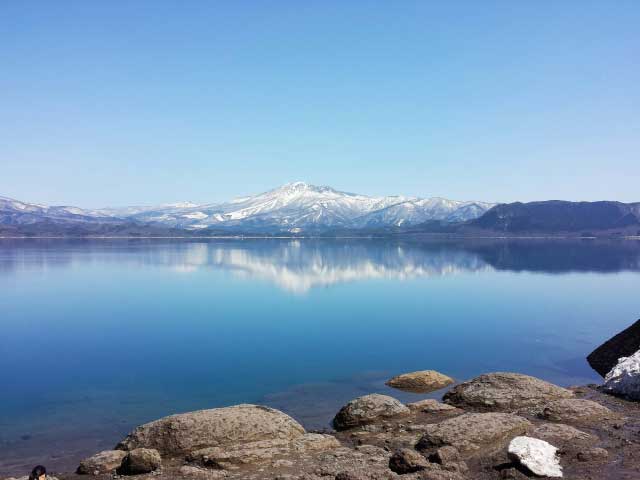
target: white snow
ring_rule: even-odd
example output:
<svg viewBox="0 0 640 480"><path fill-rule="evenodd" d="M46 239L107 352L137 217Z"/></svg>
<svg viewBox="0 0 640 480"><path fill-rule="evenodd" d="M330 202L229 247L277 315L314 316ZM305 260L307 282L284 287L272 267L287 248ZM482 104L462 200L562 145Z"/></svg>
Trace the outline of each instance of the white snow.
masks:
<svg viewBox="0 0 640 480"><path fill-rule="evenodd" d="M562 477L563 475L557 454L558 449L546 441L526 436L518 436L511 441L508 447L508 454L529 470L536 475L546 477Z"/></svg>
<svg viewBox="0 0 640 480"><path fill-rule="evenodd" d="M227 203L198 205L191 202L183 202L154 206L140 206L86 210L74 207L43 207L0 197L0 205L11 210L46 215L83 215L97 217L133 218L141 222L153 222L177 228L205 228L212 225L233 227L240 229L249 224L251 228L290 230L295 227L307 231L314 228L356 228L416 225L430 220L449 221L462 221L476 218L490 208L492 204L477 202L463 202L438 198L420 198L400 196L374 197L338 191L328 186L316 186L303 182L293 182L258 195L241 197Z"/></svg>
<svg viewBox="0 0 640 480"><path fill-rule="evenodd" d="M604 388L611 393L624 396L632 400L640 400L640 349L635 353L628 357L621 357L616 365L605 377Z"/></svg>

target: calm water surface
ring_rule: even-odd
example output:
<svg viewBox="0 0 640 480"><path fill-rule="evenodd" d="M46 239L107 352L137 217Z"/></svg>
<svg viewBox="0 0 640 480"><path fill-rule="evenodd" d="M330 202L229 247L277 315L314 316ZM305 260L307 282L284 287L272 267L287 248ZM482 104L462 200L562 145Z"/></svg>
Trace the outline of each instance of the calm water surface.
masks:
<svg viewBox="0 0 640 480"><path fill-rule="evenodd" d="M247 402L261 403L283 409L311 428L324 428L342 403L360 394L375 392L390 393L406 401L423 397L391 391L383 383L391 374L420 369L436 369L462 380L486 371L505 370L529 373L566 386L599 380L583 359L594 347L638 318L640 311L640 242L549 241L398 242L374 240L331 241L297 240L174 241L166 240L114 240L92 241L0 240L0 474L24 473L34 462L65 470L73 468L81 457L112 446L135 425L175 412Z"/></svg>

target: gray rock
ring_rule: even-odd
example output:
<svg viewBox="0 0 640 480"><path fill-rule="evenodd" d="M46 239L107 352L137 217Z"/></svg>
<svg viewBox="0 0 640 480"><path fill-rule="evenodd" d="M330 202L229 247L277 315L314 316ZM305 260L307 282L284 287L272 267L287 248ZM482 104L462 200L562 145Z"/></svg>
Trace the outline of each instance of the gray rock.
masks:
<svg viewBox="0 0 640 480"><path fill-rule="evenodd" d="M386 385L400 390L417 393L426 393L438 390L454 383L453 379L434 370L423 370L399 375L387 381Z"/></svg>
<svg viewBox="0 0 640 480"><path fill-rule="evenodd" d="M574 394L570 391L534 377L515 373L496 372L482 375L453 387L444 397L444 401L449 404L458 407L492 411L513 412L536 408L549 401L562 398L572 398Z"/></svg>
<svg viewBox="0 0 640 480"><path fill-rule="evenodd" d="M277 410L260 406L244 404L236 406L199 411L169 416L138 427L119 444L118 449L131 450L138 448L154 448L164 455L177 455L208 447L222 446L266 440L292 440L303 435L305 431L301 425L289 416Z"/></svg>
<svg viewBox="0 0 640 480"><path fill-rule="evenodd" d="M535 438L537 438L558 444L569 444L573 445L578 444L585 444L597 442L597 437L568 425L563 424L545 423L535 428L530 434Z"/></svg>
<svg viewBox="0 0 640 480"><path fill-rule="evenodd" d="M409 403L406 406L412 411L419 411L424 413L459 412L460 409L434 399L425 399L417 402Z"/></svg>
<svg viewBox="0 0 640 480"><path fill-rule="evenodd" d="M377 394L370 394L352 400L344 406L341 409L335 417L333 423L336 430L343 430L372 422L377 419L409 414L410 410L398 400L389 396Z"/></svg>
<svg viewBox="0 0 640 480"><path fill-rule="evenodd" d="M640 349L632 355L628 357L621 357L616 365L609 371L605 377L604 390L609 393L624 397L630 400L640 401Z"/></svg>
<svg viewBox="0 0 640 480"><path fill-rule="evenodd" d="M180 477L189 480L217 480L222 479L228 476L228 472L221 470L216 470L204 469L196 467L190 466L182 466L179 470Z"/></svg>
<svg viewBox="0 0 640 480"><path fill-rule="evenodd" d="M524 434L532 425L529 421L516 415L503 413L470 413L448 419L440 423L425 425L426 429L424 434L415 447L421 451L432 450L444 446L455 446L463 455L472 456L479 453L490 453L505 447L513 437Z"/></svg>
<svg viewBox="0 0 640 480"><path fill-rule="evenodd" d="M122 463L121 472L128 475L133 475L149 473L154 471L161 467L162 462L160 453L156 449L138 448L130 451L124 459Z"/></svg>
<svg viewBox="0 0 640 480"><path fill-rule="evenodd" d="M596 448L592 448L581 451L577 455L577 459L582 462L603 462L607 460L609 455L608 451L602 448Z"/></svg>
<svg viewBox="0 0 640 480"><path fill-rule="evenodd" d="M550 421L566 423L587 424L616 418L616 415L606 407L596 402L588 400L587 399L563 399L554 401L545 405L541 413L541 417Z"/></svg>
<svg viewBox="0 0 640 480"><path fill-rule="evenodd" d="M431 458L436 463L444 465L446 464L457 463L461 461L460 451L456 447L450 446L443 446L445 447L438 448Z"/></svg>
<svg viewBox="0 0 640 480"><path fill-rule="evenodd" d="M525 436L520 436L513 439L510 443L508 449L508 453L511 458L519 463L535 475L545 477L562 477L563 475L557 454L558 449L546 441Z"/></svg>
<svg viewBox="0 0 640 480"><path fill-rule="evenodd" d="M423 470L429 467L429 461L421 454L414 450L405 448L397 451L393 454L389 461L389 468L394 472L400 474L412 473Z"/></svg>
<svg viewBox="0 0 640 480"><path fill-rule="evenodd" d="M627 357L633 355L640 347L640 319L623 331L619 333L601 345L586 358L591 367L604 378L616 365L621 357Z"/></svg>
<svg viewBox="0 0 640 480"><path fill-rule="evenodd" d="M80 474L90 474L94 475L111 473L119 468L127 454L128 453L120 450L108 450L106 451L102 451L92 456L81 461L77 471Z"/></svg>
<svg viewBox="0 0 640 480"><path fill-rule="evenodd" d="M327 451L341 447L340 443L334 436L314 433L301 436L293 440L277 439L243 443L221 447L209 447L191 452L187 457L188 461L196 462L204 466L232 470L244 465L260 463L271 460L278 456L305 453Z"/></svg>

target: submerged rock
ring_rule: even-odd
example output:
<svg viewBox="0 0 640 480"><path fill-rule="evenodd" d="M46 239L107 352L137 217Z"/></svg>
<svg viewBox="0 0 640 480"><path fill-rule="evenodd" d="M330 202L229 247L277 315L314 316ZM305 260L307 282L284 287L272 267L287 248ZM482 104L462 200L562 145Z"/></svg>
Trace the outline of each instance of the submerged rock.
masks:
<svg viewBox="0 0 640 480"><path fill-rule="evenodd" d="M563 475L557 454L557 448L543 440L524 436L520 436L513 439L510 443L508 449L508 453L511 458L517 461L535 475L546 477L562 477Z"/></svg>
<svg viewBox="0 0 640 480"><path fill-rule="evenodd" d="M640 319L628 328L617 334L597 348L590 354L588 355L587 360L590 366L604 378L617 364L620 358L631 356L640 349Z"/></svg>
<svg viewBox="0 0 640 480"><path fill-rule="evenodd" d="M77 471L78 474L91 474L95 475L102 474L107 474L119 469L127 453L121 450L108 450L106 451L102 451L92 456L81 461Z"/></svg>
<svg viewBox="0 0 640 480"><path fill-rule="evenodd" d="M165 455L174 455L188 453L201 448L253 442L264 440L292 440L303 435L305 431L301 425L289 416L277 410L255 405L244 404L235 406L198 411L170 416L139 426L119 444L118 449L131 450L138 448L153 448Z"/></svg>
<svg viewBox="0 0 640 480"><path fill-rule="evenodd" d="M617 416L613 412L606 407L594 401L574 398L575 399L562 399L551 402L544 406L541 415L544 419L556 422L586 424L594 423L615 418Z"/></svg>
<svg viewBox="0 0 640 480"><path fill-rule="evenodd" d="M387 381L386 385L400 390L417 393L426 393L441 389L453 383L453 379L434 370L423 370L399 375Z"/></svg>
<svg viewBox="0 0 640 480"><path fill-rule="evenodd" d="M619 359L617 364L607 373L605 377L604 390L609 393L616 395L623 396L631 400L640 401L640 349L632 355L628 357L623 357Z"/></svg>
<svg viewBox="0 0 640 480"><path fill-rule="evenodd" d="M428 450L448 445L456 447L462 455L473 455L481 452L485 453L492 452L504 447L511 438L525 433L532 425L529 421L522 417L516 415L504 413L467 413L436 424L429 424L424 426L424 434L415 447L419 450Z"/></svg>
<svg viewBox="0 0 640 480"><path fill-rule="evenodd" d="M370 394L352 400L342 407L333 420L333 424L336 430L342 430L366 424L380 418L387 418L396 416L409 414L410 410L398 400L389 396L378 394Z"/></svg>
<svg viewBox="0 0 640 480"><path fill-rule="evenodd" d="M516 373L497 372L482 375L453 387L444 397L444 402L459 407L469 407L481 410L515 412L520 410L538 407L549 401L562 398L571 398L574 394L570 391L534 377Z"/></svg>

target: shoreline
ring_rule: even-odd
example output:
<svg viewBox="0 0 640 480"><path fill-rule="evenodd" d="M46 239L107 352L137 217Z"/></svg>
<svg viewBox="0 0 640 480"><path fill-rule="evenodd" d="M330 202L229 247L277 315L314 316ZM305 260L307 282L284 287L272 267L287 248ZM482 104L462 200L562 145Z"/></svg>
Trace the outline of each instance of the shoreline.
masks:
<svg viewBox="0 0 640 480"><path fill-rule="evenodd" d="M134 429L114 451L120 460L137 448L159 450L157 464L144 472L118 472L132 479L157 479L214 480L218 479L347 480L402 478L408 480L525 479L531 476L506 455L506 443L517 435L541 437L560 449L560 459L566 479L601 478L631 479L640 469L640 442L640 404L602 393L594 384L564 389L526 375L494 373L482 375L444 390L444 402L428 399L403 404L386 395L369 394L350 401L334 419L334 428L301 434L294 419L268 407L235 406L181 414L177 416L203 415L199 412L231 412L239 408L255 408L259 416L265 412L285 419L285 427L278 423L280 433L271 439L271 432L257 444L250 433L239 433L233 446L206 450L208 454L182 452L182 448L163 443L170 431L183 436L180 445L202 435L218 435L217 431L190 430L190 424L177 424L165 433L155 427L151 436L143 433L145 428L173 418L167 417ZM89 463L95 472L53 472L58 480L112 479L112 472L100 470L112 466L84 460L80 465ZM413 471L402 471L416 448L424 455L412 460L423 466ZM269 432L273 427L259 417L251 428ZM372 397L344 417L345 408L368 397ZM465 395L465 386L474 382L485 389L478 395L476 386ZM453 447L454 459L443 461L437 458ZM243 421L244 413L238 418L241 423L233 428L232 432L244 432ZM455 439L459 428L464 430L464 441ZM492 401L492 406L476 401L483 396ZM346 426L335 423L339 418L350 418ZM497 380L482 384L482 378L491 376ZM283 440L284 430L292 439ZM508 376L521 383L514 386ZM501 403L507 394L510 404ZM210 454L219 456L212 464ZM431 442L424 445L425 434ZM506 376L508 382L499 386ZM553 407L553 415L546 412Z"/></svg>

